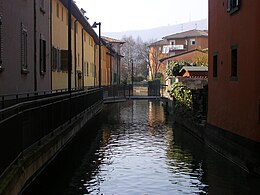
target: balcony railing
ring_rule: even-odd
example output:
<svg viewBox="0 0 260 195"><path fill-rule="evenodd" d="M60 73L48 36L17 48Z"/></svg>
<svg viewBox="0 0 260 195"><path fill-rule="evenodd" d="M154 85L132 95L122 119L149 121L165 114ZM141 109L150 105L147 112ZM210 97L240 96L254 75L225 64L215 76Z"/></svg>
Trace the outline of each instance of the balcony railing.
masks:
<svg viewBox="0 0 260 195"><path fill-rule="evenodd" d="M172 51L183 50L187 49L186 48L186 45L167 45L163 46L163 52L161 52L166 54Z"/></svg>

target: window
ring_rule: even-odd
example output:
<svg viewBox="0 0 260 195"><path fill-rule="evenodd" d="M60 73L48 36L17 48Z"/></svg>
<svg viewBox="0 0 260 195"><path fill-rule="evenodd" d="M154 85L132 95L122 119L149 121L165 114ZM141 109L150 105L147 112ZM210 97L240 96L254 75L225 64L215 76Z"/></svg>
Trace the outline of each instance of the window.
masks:
<svg viewBox="0 0 260 195"><path fill-rule="evenodd" d="M39 0L40 8L40 12L41 10L44 14L45 12L45 0Z"/></svg>
<svg viewBox="0 0 260 195"><path fill-rule="evenodd" d="M227 12L231 14L239 10L240 8L240 3L241 5L240 0L227 0Z"/></svg>
<svg viewBox="0 0 260 195"><path fill-rule="evenodd" d="M84 31L84 42L86 42L86 33Z"/></svg>
<svg viewBox="0 0 260 195"><path fill-rule="evenodd" d="M2 56L3 50L2 35L2 18L0 15L0 73L3 69L3 66L2 68L3 63L2 58L3 60Z"/></svg>
<svg viewBox="0 0 260 195"><path fill-rule="evenodd" d="M28 73L27 67L28 69L27 58L27 52L28 54L27 49L27 40L28 34L27 36L27 31L26 27L22 24L21 25L21 67L22 73Z"/></svg>
<svg viewBox="0 0 260 195"><path fill-rule="evenodd" d="M231 49L231 78L237 78L237 56L238 58L237 53L237 46L232 46Z"/></svg>
<svg viewBox="0 0 260 195"><path fill-rule="evenodd" d="M61 55L61 50L57 48L53 47L52 48L52 70L55 71L61 71L61 57L60 59Z"/></svg>
<svg viewBox="0 0 260 195"><path fill-rule="evenodd" d="M190 39L190 45L195 45L196 43L195 39Z"/></svg>
<svg viewBox="0 0 260 195"><path fill-rule="evenodd" d="M68 50L60 50L60 60L61 64L60 64L62 72L63 71L68 71Z"/></svg>
<svg viewBox="0 0 260 195"><path fill-rule="evenodd" d="M62 11L61 16L63 22L64 19L64 12L63 14L64 11L62 6Z"/></svg>
<svg viewBox="0 0 260 195"><path fill-rule="evenodd" d="M171 45L175 45L175 40L173 40L172 42L171 40Z"/></svg>
<svg viewBox="0 0 260 195"><path fill-rule="evenodd" d="M214 78L218 77L218 53L214 53L213 56L213 77L216 77Z"/></svg>
<svg viewBox="0 0 260 195"><path fill-rule="evenodd" d="M186 38L185 43L185 45L188 45L188 40Z"/></svg>
<svg viewBox="0 0 260 195"><path fill-rule="evenodd" d="M57 49L54 47L52 47L52 69L53 71L57 70Z"/></svg>
<svg viewBox="0 0 260 195"><path fill-rule="evenodd" d="M57 3L56 7L57 5L56 10L57 16L59 19L59 3Z"/></svg>
<svg viewBox="0 0 260 195"><path fill-rule="evenodd" d="M76 22L74 23L75 27L75 32L78 33L78 23Z"/></svg>
<svg viewBox="0 0 260 195"><path fill-rule="evenodd" d="M87 63L86 72L86 76L89 76L89 63Z"/></svg>
<svg viewBox="0 0 260 195"><path fill-rule="evenodd" d="M42 74L42 75L46 73L46 40L40 39L40 74Z"/></svg>

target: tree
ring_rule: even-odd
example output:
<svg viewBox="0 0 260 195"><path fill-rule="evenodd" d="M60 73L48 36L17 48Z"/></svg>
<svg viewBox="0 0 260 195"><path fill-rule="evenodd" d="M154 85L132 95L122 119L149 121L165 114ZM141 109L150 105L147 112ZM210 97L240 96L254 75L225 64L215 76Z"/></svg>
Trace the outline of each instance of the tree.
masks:
<svg viewBox="0 0 260 195"><path fill-rule="evenodd" d="M131 78L131 66L130 62L131 58L133 60L134 68L134 76L137 77L137 76L145 78L147 77L147 71L148 73L147 67L148 59L147 46L148 44L142 41L142 40L139 36L135 41L132 36L126 37L126 36L122 39L125 43L122 48L122 54L124 57L122 62L121 73L123 82L125 82Z"/></svg>
<svg viewBox="0 0 260 195"><path fill-rule="evenodd" d="M156 42L153 40L152 39L148 47L148 65L151 72L152 79L156 78L159 71L160 67L162 64L162 62L158 61L162 58L165 57L163 53L162 52L163 47L162 42L163 41L158 41Z"/></svg>

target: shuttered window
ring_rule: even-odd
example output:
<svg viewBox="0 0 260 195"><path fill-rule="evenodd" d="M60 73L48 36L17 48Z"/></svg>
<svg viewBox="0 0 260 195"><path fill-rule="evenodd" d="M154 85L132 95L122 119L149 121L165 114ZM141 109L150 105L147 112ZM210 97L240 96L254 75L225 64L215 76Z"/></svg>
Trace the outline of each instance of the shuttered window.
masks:
<svg viewBox="0 0 260 195"><path fill-rule="evenodd" d="M2 34L2 18L0 15L0 73L3 69L3 66L2 68L3 63L2 58L3 60L2 56L3 58L2 54L3 56L3 49Z"/></svg>
<svg viewBox="0 0 260 195"><path fill-rule="evenodd" d="M40 39L40 72L42 75L46 73L46 65L47 67L46 62L46 40Z"/></svg>
<svg viewBox="0 0 260 195"><path fill-rule="evenodd" d="M28 73L27 69L28 69L27 59L28 57L28 53L27 49L28 45L28 40L27 40L28 38L27 29L22 23L21 25L21 67L22 73Z"/></svg>
<svg viewBox="0 0 260 195"><path fill-rule="evenodd" d="M60 59L61 65L60 63L61 67L61 70L64 71L68 71L68 50L60 50Z"/></svg>
<svg viewBox="0 0 260 195"><path fill-rule="evenodd" d="M240 1L242 0L227 0L227 12L229 12L231 14L239 10L240 8L241 2Z"/></svg>

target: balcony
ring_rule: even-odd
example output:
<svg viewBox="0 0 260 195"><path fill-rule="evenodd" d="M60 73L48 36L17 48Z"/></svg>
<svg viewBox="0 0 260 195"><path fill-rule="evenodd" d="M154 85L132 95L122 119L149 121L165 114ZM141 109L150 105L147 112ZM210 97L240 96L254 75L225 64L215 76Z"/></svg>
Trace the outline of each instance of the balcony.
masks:
<svg viewBox="0 0 260 195"><path fill-rule="evenodd" d="M186 49L186 45L167 45L163 46L163 52L162 53L166 54L170 52L182 50L185 50Z"/></svg>

